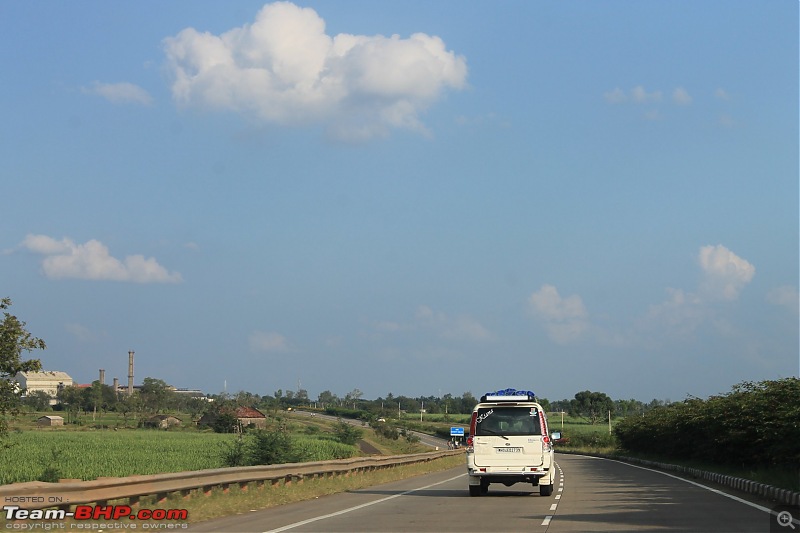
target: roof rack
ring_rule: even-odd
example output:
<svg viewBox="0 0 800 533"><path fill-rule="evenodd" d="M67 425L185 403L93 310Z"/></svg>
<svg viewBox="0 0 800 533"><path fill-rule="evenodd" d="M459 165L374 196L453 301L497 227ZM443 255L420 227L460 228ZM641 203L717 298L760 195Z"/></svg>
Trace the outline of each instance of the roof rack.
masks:
<svg viewBox="0 0 800 533"><path fill-rule="evenodd" d="M517 402L522 401L536 401L536 397L534 391L524 390L518 390L511 388L507 389L502 389L495 392L488 392L480 398L480 402L492 402L513 401Z"/></svg>

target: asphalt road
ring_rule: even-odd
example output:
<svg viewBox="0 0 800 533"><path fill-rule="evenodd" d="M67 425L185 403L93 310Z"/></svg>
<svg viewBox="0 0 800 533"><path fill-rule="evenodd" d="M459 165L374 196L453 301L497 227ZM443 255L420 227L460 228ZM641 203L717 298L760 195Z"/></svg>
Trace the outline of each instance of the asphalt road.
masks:
<svg viewBox="0 0 800 533"><path fill-rule="evenodd" d="M190 526L190 531L243 532L461 532L612 532L625 531L648 532L762 532L792 530L787 528L777 528L766 504L748 502L664 473L605 459L556 454L559 469L554 496L542 497L531 486L519 484L509 487L492 484L486 496L472 497L468 495L465 467L393 483L207 522Z"/></svg>

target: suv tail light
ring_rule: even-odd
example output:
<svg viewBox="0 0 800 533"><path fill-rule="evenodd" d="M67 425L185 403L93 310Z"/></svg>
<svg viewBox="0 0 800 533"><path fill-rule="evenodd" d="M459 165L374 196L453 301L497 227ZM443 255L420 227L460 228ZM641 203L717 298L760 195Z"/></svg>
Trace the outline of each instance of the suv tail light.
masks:
<svg viewBox="0 0 800 533"><path fill-rule="evenodd" d="M466 453L474 453L474 437L476 429L477 421L477 412L473 412L472 415L470 425L470 431L469 435L467 439L467 446Z"/></svg>

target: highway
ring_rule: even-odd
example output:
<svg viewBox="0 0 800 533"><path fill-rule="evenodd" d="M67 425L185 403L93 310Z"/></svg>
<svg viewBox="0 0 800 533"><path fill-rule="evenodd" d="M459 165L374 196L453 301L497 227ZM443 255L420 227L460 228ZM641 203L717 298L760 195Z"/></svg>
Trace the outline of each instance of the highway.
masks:
<svg viewBox="0 0 800 533"><path fill-rule="evenodd" d="M771 521L777 520L765 503L752 503L668 474L610 460L581 456L557 454L559 472L553 497L541 497L531 486L519 484L509 487L492 484L486 496L472 497L468 495L466 473L463 467L411 479L231 517L190 525L190 531L241 532L482 532L603 532L636 531L724 533L733 532L770 532Z"/></svg>

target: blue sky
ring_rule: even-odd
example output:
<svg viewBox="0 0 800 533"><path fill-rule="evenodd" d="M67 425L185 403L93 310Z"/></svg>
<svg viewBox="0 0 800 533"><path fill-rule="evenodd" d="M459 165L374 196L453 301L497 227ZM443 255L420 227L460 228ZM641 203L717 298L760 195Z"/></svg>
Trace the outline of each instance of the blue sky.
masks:
<svg viewBox="0 0 800 533"><path fill-rule="evenodd" d="M307 389L312 399L326 389L343 396L357 387L366 398L474 393L509 387L532 389L547 399L568 398L586 388L621 398L676 400L725 392L736 382L798 376L798 3L786 2L324 2L270 3L256 2L0 3L3 126L0 130L3 218L0 234L0 293L13 299L12 311L49 345L40 355L46 369L67 371L80 383L96 380L99 368L127 383L127 351L136 351L136 382L148 376L211 393Z"/></svg>

